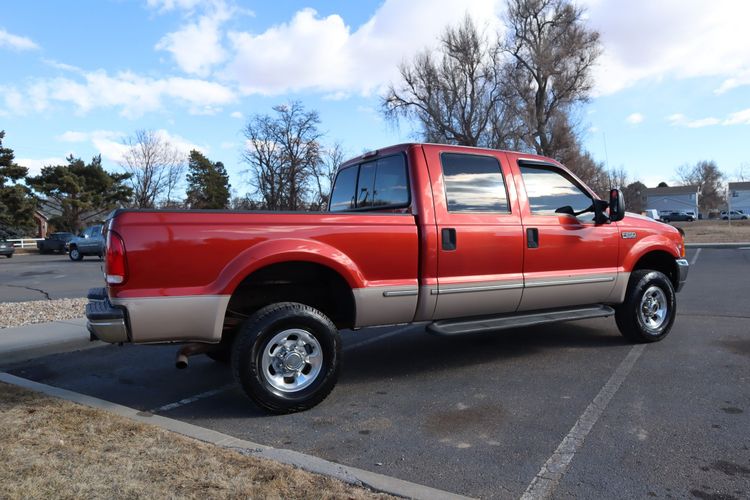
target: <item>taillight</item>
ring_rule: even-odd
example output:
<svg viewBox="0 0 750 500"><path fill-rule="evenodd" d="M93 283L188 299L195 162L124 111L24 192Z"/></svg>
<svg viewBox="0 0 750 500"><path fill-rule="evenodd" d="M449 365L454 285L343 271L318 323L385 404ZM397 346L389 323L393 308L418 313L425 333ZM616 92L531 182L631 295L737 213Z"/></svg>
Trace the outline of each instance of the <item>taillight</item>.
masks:
<svg viewBox="0 0 750 500"><path fill-rule="evenodd" d="M124 243L121 237L116 233L109 231L107 235L105 269L106 282L111 285L123 285L127 279L127 274L126 253Z"/></svg>

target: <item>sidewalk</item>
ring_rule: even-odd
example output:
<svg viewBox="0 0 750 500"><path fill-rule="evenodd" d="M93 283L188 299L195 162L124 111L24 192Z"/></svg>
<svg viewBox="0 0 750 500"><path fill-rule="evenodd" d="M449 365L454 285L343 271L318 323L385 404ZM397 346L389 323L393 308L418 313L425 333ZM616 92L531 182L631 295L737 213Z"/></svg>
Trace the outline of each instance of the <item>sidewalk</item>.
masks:
<svg viewBox="0 0 750 500"><path fill-rule="evenodd" d="M91 342L86 327L86 318L63 320L46 323L32 324L19 327L0 329L0 367L34 358L57 353L104 345L100 341Z"/></svg>

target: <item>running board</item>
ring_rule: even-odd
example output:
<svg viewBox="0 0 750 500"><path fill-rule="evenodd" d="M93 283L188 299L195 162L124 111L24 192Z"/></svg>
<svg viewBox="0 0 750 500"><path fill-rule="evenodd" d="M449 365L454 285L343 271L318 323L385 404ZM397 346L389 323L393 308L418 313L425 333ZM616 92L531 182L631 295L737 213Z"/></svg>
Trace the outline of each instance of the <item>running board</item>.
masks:
<svg viewBox="0 0 750 500"><path fill-rule="evenodd" d="M612 307L603 305L590 306L522 313L499 316L478 317L456 320L442 320L434 322L427 326L427 331L433 334L443 336L450 336L531 326L549 323L612 316L615 312Z"/></svg>

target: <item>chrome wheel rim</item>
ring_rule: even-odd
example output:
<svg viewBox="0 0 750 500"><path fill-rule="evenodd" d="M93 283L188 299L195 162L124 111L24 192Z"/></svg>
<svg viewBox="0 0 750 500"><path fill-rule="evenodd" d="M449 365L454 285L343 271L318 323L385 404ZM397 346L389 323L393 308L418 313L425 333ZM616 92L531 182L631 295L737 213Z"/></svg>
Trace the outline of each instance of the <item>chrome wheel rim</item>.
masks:
<svg viewBox="0 0 750 500"><path fill-rule="evenodd" d="M261 365L261 373L265 380L276 390L287 393L299 391L308 387L316 380L322 368L323 360L323 353L319 342L313 335L303 329L287 329L276 334L265 346L262 353Z"/></svg>
<svg viewBox="0 0 750 500"><path fill-rule="evenodd" d="M77 249L73 249L70 253L72 258L77 259L79 255L79 251Z"/></svg>
<svg viewBox="0 0 750 500"><path fill-rule="evenodd" d="M646 290L641 299L638 311L642 323L650 330L658 330L666 322L668 314L668 305L666 295L660 287L656 286L651 286Z"/></svg>

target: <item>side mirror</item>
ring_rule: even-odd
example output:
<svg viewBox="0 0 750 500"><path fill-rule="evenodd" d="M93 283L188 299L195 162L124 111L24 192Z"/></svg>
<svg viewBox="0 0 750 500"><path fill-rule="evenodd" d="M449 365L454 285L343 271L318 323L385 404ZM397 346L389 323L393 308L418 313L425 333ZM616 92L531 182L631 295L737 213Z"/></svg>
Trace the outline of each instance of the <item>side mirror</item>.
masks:
<svg viewBox="0 0 750 500"><path fill-rule="evenodd" d="M614 222L619 221L623 219L625 215L625 207L624 198L621 190L617 189L610 189L609 212L609 216L610 220Z"/></svg>
<svg viewBox="0 0 750 500"><path fill-rule="evenodd" d="M575 214L574 209L570 206L568 205L557 208L554 213L561 214L565 214L573 216L575 216Z"/></svg>

